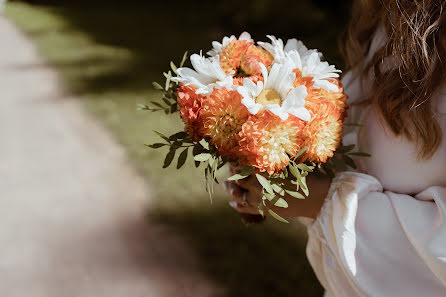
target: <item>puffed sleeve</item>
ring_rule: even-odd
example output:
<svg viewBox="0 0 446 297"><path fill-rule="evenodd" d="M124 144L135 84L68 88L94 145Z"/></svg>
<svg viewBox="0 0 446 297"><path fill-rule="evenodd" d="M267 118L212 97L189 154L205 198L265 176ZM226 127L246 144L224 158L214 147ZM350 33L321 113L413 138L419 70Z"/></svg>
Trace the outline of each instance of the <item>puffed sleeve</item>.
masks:
<svg viewBox="0 0 446 297"><path fill-rule="evenodd" d="M394 297L423 296L446 296L446 187L431 187L414 196L383 191L383 187L377 179L369 175L356 172L343 172L336 175L332 183L326 200L316 220L308 223L309 240L307 247L307 256L318 278L327 291L330 297L361 296L390 296Z"/></svg>

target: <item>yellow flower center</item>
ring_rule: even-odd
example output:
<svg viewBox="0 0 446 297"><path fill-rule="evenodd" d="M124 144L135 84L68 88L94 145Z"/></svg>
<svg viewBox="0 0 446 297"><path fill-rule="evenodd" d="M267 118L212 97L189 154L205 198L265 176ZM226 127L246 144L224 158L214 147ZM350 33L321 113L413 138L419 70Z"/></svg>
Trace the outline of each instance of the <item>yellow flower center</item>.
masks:
<svg viewBox="0 0 446 297"><path fill-rule="evenodd" d="M281 105L282 101L282 99L281 97L275 90L271 89L264 89L257 97L255 101L258 103L262 104L264 106L272 104L276 104Z"/></svg>

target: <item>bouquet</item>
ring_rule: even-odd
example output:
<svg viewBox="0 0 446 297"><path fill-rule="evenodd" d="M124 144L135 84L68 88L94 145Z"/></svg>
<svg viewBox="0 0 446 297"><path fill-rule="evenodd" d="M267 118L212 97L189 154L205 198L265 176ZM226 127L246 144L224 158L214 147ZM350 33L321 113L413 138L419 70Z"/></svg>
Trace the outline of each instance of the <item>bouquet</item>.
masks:
<svg viewBox="0 0 446 297"><path fill-rule="evenodd" d="M322 60L322 54L316 50L307 48L301 41L292 38L286 42L269 35L270 42L254 42L249 33L245 32L238 37L224 37L221 43L214 41L206 56L201 53L190 55L191 67L184 67L187 57L186 52L178 68L171 62L171 71L164 73L166 80L164 87L157 83L153 83L155 88L163 91L162 102L152 101L152 106L142 105L142 110L163 111L167 114L179 111L185 130L169 136L155 131L164 141L149 145L151 148L170 147L164 162L164 167L169 166L175 157L177 150L181 150L178 158L177 169L184 164L191 150L197 168L203 163L208 193L212 194L214 181L218 183L218 172L226 163L231 162L241 167L241 172L229 178L229 180L242 179L254 174L263 188L263 202L259 206L259 214L264 216L266 211L279 221L288 222L266 206L266 200L279 207L288 207L287 203L283 196L287 194L298 199L305 199L309 194L305 176L314 171L331 175L338 169L356 168L349 154L358 155L363 153L352 152L353 146L341 147L343 122L348 107L341 83L338 78L340 70Z"/></svg>

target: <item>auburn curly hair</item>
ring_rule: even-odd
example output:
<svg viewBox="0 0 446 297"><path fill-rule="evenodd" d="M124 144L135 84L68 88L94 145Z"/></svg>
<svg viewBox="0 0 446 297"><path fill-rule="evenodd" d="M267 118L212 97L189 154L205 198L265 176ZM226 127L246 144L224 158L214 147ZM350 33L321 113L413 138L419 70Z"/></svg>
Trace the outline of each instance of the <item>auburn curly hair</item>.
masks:
<svg viewBox="0 0 446 297"><path fill-rule="evenodd" d="M369 71L373 71L374 93L368 95L365 101L377 107L390 128L397 135L402 135L418 145L418 159L428 159L435 153L442 141L442 131L438 122L435 118L435 109L432 103L436 92L445 81L446 75L446 15L445 10L446 0L355 0L352 9L352 17L348 27L340 42L341 51L347 63L347 68L357 67L362 77L366 77ZM365 58L370 46L373 34L379 25L384 25L388 38L385 44L375 52L371 60L366 62ZM380 66L385 59L390 57L395 61L395 68L382 70Z"/></svg>

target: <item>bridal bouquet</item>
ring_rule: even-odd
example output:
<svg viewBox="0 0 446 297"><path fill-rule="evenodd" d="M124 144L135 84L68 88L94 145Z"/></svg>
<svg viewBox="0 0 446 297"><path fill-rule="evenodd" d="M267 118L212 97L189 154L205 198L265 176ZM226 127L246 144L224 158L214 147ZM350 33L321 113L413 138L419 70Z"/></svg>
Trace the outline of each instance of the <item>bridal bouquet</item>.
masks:
<svg viewBox="0 0 446 297"><path fill-rule="evenodd" d="M332 174L337 168L344 169L355 166L349 154L361 154L352 152L353 146L340 147L343 123L347 108L346 97L338 77L339 70L322 60L322 54L316 50L309 49L296 39L290 39L285 43L273 36L267 36L271 42L254 42L246 31L237 38L233 36L224 38L221 43L214 41L206 57L202 53L190 55L191 68L183 66L187 58L185 54L179 68L171 62L172 70L164 74L166 81L163 88L158 82L153 84L155 88L164 91L162 102L152 102L152 106L142 105L142 109L172 113L179 111L185 130L170 136L155 131L164 141L149 145L151 148L170 147L164 162L164 167L169 166L175 157L176 151L180 149L177 168L184 164L191 149L197 167L203 164L207 183L207 190L211 195L214 181L218 183L217 172L229 161L242 168L240 173L230 177L230 180L242 179L254 174L263 188L263 202L259 206L259 213L263 215L267 211L278 220L286 221L267 207L266 200L279 207L287 207L287 202L282 198L286 194L301 200L309 195L305 176L314 171ZM340 153L333 157L336 150Z"/></svg>

